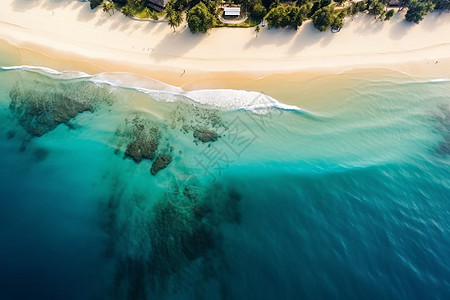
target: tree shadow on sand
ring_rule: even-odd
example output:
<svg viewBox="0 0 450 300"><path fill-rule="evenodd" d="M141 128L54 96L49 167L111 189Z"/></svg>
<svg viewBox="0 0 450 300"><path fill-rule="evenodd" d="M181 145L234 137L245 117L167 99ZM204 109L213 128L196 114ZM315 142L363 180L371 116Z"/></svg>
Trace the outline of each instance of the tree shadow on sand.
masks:
<svg viewBox="0 0 450 300"><path fill-rule="evenodd" d="M74 3L73 1L63 0L47 0L43 1L29 0L14 0L12 3L12 7L14 11L18 11L22 12L33 8L42 6L43 7L49 10L67 6Z"/></svg>
<svg viewBox="0 0 450 300"><path fill-rule="evenodd" d="M438 27L446 24L450 23L450 11L440 10L428 14L426 15L420 25L421 26L428 31L432 32L437 30Z"/></svg>
<svg viewBox="0 0 450 300"><path fill-rule="evenodd" d="M301 27L293 42L288 51L289 55L295 54L305 49L318 43L320 43L320 46L323 47L327 46L335 36L329 29L325 32L321 32L313 26L312 22L308 22Z"/></svg>
<svg viewBox="0 0 450 300"><path fill-rule="evenodd" d="M356 34L366 36L373 34L375 34L383 30L383 29L385 25L385 21L380 20L380 19L368 14L364 13L360 13L360 14L346 20L347 22L351 22L355 24L355 29L353 32ZM345 24L344 27L345 29Z"/></svg>
<svg viewBox="0 0 450 300"><path fill-rule="evenodd" d="M408 22L402 18L401 17L390 29L389 34L389 38L393 40L400 40L407 35L408 32L413 28L415 24L413 23Z"/></svg>
<svg viewBox="0 0 450 300"><path fill-rule="evenodd" d="M155 62L159 62L175 58L186 55L190 51L197 46L200 42L208 37L208 34L196 33L198 34L192 34L189 29L186 27L178 31L168 35L155 46L154 50L157 55L155 58Z"/></svg>
<svg viewBox="0 0 450 300"><path fill-rule="evenodd" d="M308 47L321 42L321 46L324 47L334 38L334 34L329 31L323 32L318 31L309 21L297 30L291 28L277 29L264 30L255 38L249 41L245 46L246 49L253 47L257 48L269 45L285 45L291 43L291 44L287 53L290 55L298 53Z"/></svg>
<svg viewBox="0 0 450 300"><path fill-rule="evenodd" d="M248 43L244 46L245 50L253 47L258 48L269 45L286 45L296 34L298 32L291 28L279 29L273 28L275 29L264 29L259 33L257 38L253 38L247 42Z"/></svg>
<svg viewBox="0 0 450 300"><path fill-rule="evenodd" d="M80 1L80 6L82 6L80 9L77 19L77 21L79 21L86 22L92 20L96 15L96 13L99 8L93 9L91 9L89 4L88 2L82 3Z"/></svg>

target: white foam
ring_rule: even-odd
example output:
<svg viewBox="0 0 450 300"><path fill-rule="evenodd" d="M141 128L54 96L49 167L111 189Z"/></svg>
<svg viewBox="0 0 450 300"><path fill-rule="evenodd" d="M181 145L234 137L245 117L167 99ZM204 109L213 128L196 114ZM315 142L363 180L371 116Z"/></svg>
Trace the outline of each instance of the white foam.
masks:
<svg viewBox="0 0 450 300"><path fill-rule="evenodd" d="M430 82L450 82L450 78L438 78L436 79L431 79Z"/></svg>
<svg viewBox="0 0 450 300"><path fill-rule="evenodd" d="M62 76L64 79L77 78L82 78L91 77L90 75L83 72L77 71L68 71L60 72L50 68L37 66L21 65L23 66L20 66L0 67L1 70L17 70L34 71L46 73L52 75Z"/></svg>
<svg viewBox="0 0 450 300"><path fill-rule="evenodd" d="M64 79L85 78L97 84L106 84L110 86L124 88L133 89L151 96L154 100L162 102L175 102L184 99L188 99L194 102L222 109L235 110L243 109L262 114L273 108L286 110L305 111L296 106L284 104L265 94L253 91L225 89L210 89L191 91L185 91L180 88L149 78L130 73L102 73L94 75L90 75L82 72L72 71L59 72L50 68L24 65L23 66L1 67L2 70L15 70L20 69L30 71L37 71L60 77L61 75Z"/></svg>
<svg viewBox="0 0 450 300"><path fill-rule="evenodd" d="M101 82L103 83L126 88L131 88L147 93L150 91L163 91L175 93L181 93L182 89L178 87L173 86L151 78L145 77L130 73L120 72L116 72L112 73L102 73L94 75L91 78L92 81L97 82Z"/></svg>
<svg viewBox="0 0 450 300"><path fill-rule="evenodd" d="M192 100L199 103L217 107L219 108L234 109L243 109L261 113L265 110L271 108L276 108L286 110L296 110L300 111L301 109L296 106L284 104L265 94L257 92L241 90L221 89L216 89L214 90L211 89L207 90L201 90L185 92L183 94Z"/></svg>

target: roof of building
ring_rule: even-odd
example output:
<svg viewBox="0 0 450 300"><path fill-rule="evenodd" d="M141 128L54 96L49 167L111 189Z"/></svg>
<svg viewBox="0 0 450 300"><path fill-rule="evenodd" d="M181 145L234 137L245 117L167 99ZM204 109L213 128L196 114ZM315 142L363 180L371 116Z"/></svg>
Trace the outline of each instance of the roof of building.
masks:
<svg viewBox="0 0 450 300"><path fill-rule="evenodd" d="M401 5L401 1L397 0L390 0L388 4L390 5L388 6L399 6Z"/></svg>
<svg viewBox="0 0 450 300"><path fill-rule="evenodd" d="M240 14L240 7L225 7L224 10L224 15L227 16L239 16Z"/></svg>
<svg viewBox="0 0 450 300"><path fill-rule="evenodd" d="M170 0L149 0L147 1L149 5L153 4L163 8L169 1Z"/></svg>

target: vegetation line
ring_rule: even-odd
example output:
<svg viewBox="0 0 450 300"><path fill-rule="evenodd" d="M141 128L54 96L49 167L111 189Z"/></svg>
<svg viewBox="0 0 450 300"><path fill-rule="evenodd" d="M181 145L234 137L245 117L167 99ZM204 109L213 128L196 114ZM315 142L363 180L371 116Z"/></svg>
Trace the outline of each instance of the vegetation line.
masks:
<svg viewBox="0 0 450 300"><path fill-rule="evenodd" d="M118 11L129 17L143 19L159 20L164 17L174 31L183 23L185 17L189 28L192 33L205 33L213 27L255 27L256 38L261 28L267 22L268 29L290 27L296 30L308 19L312 20L314 27L321 31L325 31L329 29L333 32L338 32L344 25L344 20L359 13L366 13L381 21L388 21L394 16L395 10L391 7L395 5L399 11L406 9L405 21L418 23L430 12L434 10L450 11L450 0L333 0L301 0L293 1L267 0L232 0L226 1L212 0L89 0L92 10L98 6L111 15ZM240 7L240 17L244 16L246 20L240 23L226 22L225 17L219 18L224 12L224 6Z"/></svg>

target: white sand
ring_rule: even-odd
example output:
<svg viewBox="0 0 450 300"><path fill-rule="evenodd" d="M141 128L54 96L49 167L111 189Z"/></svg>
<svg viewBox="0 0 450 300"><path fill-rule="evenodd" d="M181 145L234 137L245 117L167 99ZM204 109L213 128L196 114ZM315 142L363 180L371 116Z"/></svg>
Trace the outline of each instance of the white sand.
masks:
<svg viewBox="0 0 450 300"><path fill-rule="evenodd" d="M412 62L424 64L429 71L437 61L441 62L439 76L450 77L450 68L441 66L450 60L450 13L430 14L418 25L407 23L398 13L389 22L381 22L365 15L359 15L353 20L348 20L340 33L318 32L309 21L296 31L289 29L271 29L263 28L256 39L254 29L221 28L211 30L210 34L192 35L184 23L174 34L165 21L138 21L127 18L117 11L112 17L100 9L90 10L89 3L72 0L0 0L0 38L20 48L36 49L41 52L58 53L59 58L81 57L86 61L106 66L107 62L129 67L144 68L150 72L169 70L180 74L184 71L229 72L256 72L264 75L299 71L322 70L342 71L353 68L371 68L395 66L406 71ZM130 70L124 66L116 71Z"/></svg>

